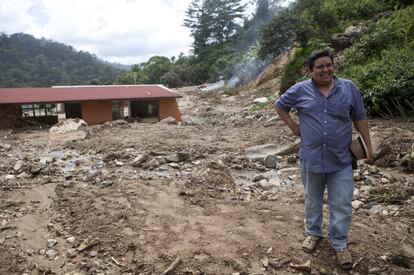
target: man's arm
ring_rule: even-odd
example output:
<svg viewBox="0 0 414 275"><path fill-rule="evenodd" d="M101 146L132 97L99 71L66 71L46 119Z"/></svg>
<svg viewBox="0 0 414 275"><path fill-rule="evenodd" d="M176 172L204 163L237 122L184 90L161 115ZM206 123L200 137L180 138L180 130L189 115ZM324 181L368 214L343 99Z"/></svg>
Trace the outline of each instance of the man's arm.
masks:
<svg viewBox="0 0 414 275"><path fill-rule="evenodd" d="M364 119L366 120L363 120L353 121L355 127L360 134L364 141L366 145L368 150L367 153L367 161L368 163L372 163L374 161L373 156L373 154L371 142L369 128L368 124L368 120Z"/></svg>
<svg viewBox="0 0 414 275"><path fill-rule="evenodd" d="M282 109L276 106L276 110L279 116L284 122L291 130L294 134L296 136L300 136L300 131L299 124L292 119L289 113Z"/></svg>

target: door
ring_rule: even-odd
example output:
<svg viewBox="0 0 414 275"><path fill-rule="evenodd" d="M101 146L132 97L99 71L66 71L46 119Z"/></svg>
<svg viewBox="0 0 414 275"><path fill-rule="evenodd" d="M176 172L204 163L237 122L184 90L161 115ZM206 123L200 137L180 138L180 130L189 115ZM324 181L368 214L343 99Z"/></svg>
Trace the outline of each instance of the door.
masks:
<svg viewBox="0 0 414 275"><path fill-rule="evenodd" d="M81 103L65 103L65 110L66 118L78 118L82 119L82 116Z"/></svg>
<svg viewBox="0 0 414 275"><path fill-rule="evenodd" d="M138 101L131 101L131 114L132 118L157 118L159 117L158 108L159 110L159 105L157 100L144 100Z"/></svg>

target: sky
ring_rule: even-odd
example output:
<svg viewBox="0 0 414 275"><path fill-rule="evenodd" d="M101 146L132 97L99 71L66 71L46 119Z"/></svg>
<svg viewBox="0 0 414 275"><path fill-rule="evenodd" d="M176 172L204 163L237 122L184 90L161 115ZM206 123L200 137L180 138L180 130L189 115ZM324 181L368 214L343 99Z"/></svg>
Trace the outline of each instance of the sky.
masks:
<svg viewBox="0 0 414 275"><path fill-rule="evenodd" d="M99 58L111 62L115 62L127 65L145 62L152 56L159 55L168 57L177 56L182 52L187 55L191 47L192 39L188 28L182 26L186 10L191 0L0 0L0 31L9 35L13 33L21 32L33 35L37 38L45 38L72 46L77 50L83 50L95 55Z"/></svg>

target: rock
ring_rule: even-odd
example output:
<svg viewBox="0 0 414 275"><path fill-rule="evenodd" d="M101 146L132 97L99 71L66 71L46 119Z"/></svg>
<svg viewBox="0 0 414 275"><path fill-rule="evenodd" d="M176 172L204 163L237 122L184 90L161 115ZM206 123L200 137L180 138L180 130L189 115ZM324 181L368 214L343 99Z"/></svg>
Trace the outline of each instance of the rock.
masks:
<svg viewBox="0 0 414 275"><path fill-rule="evenodd" d="M381 272L381 268L379 267L373 267L368 270L368 274L379 274Z"/></svg>
<svg viewBox="0 0 414 275"><path fill-rule="evenodd" d="M278 163L277 157L274 155L268 155L264 160L264 165L268 168L276 168Z"/></svg>
<svg viewBox="0 0 414 275"><path fill-rule="evenodd" d="M75 237L73 236L66 238L66 242L70 244L74 243L75 239Z"/></svg>
<svg viewBox="0 0 414 275"><path fill-rule="evenodd" d="M57 244L57 240L55 239L48 239L47 242L47 246L50 248L56 245Z"/></svg>
<svg viewBox="0 0 414 275"><path fill-rule="evenodd" d="M25 165L25 162L21 160L18 160L15 164L13 168L13 171L15 174L21 172L21 171Z"/></svg>
<svg viewBox="0 0 414 275"><path fill-rule="evenodd" d="M338 33L333 35L331 39L331 43L333 48L336 50L341 50L345 49L349 47L353 44L355 36L360 33L363 29L363 25L359 25L355 26L350 26L345 29L344 33Z"/></svg>
<svg viewBox="0 0 414 275"><path fill-rule="evenodd" d="M262 174L258 174L254 176L253 181L254 182L258 182L264 179L267 181L266 177Z"/></svg>
<svg viewBox="0 0 414 275"><path fill-rule="evenodd" d="M256 184L259 188L263 190L267 190L271 189L272 185L272 184L267 181L266 179L263 179Z"/></svg>
<svg viewBox="0 0 414 275"><path fill-rule="evenodd" d="M386 184L390 182L387 178L383 177L381 179L381 183Z"/></svg>
<svg viewBox="0 0 414 275"><path fill-rule="evenodd" d="M58 254L58 251L53 249L50 249L46 251L46 254L49 259L54 260Z"/></svg>
<svg viewBox="0 0 414 275"><path fill-rule="evenodd" d="M257 98L253 100L253 103L258 104L266 104L270 101L266 98L268 97L260 97L262 98Z"/></svg>
<svg viewBox="0 0 414 275"><path fill-rule="evenodd" d="M58 133L58 134L62 133L66 133L71 131L75 131L79 129L79 128L83 126L87 126L87 124L84 120L77 118L75 119L67 119L60 122L55 125L56 126L51 127L49 131L52 133Z"/></svg>
<svg viewBox="0 0 414 275"><path fill-rule="evenodd" d="M115 159L115 165L118 167L124 166L124 163Z"/></svg>
<svg viewBox="0 0 414 275"><path fill-rule="evenodd" d="M287 162L290 164L292 164L296 163L297 159L296 155L292 155L287 158Z"/></svg>
<svg viewBox="0 0 414 275"><path fill-rule="evenodd" d="M30 170L30 172L32 176L33 177L39 175L42 169L42 166L38 165L33 165Z"/></svg>
<svg viewBox="0 0 414 275"><path fill-rule="evenodd" d="M154 158L155 159L151 159L148 164L149 168L154 168L159 167L160 164L159 164L158 160Z"/></svg>
<svg viewBox="0 0 414 275"><path fill-rule="evenodd" d="M291 262L290 264L290 268L291 266L292 268L308 272L312 271L311 270L311 260L308 260L308 261L304 263L296 264Z"/></svg>
<svg viewBox="0 0 414 275"><path fill-rule="evenodd" d="M367 177L364 182L364 185L367 186L373 186L373 182L372 179Z"/></svg>
<svg viewBox="0 0 414 275"><path fill-rule="evenodd" d="M5 149L3 150L7 151L11 149L11 145L9 144L4 144L0 143L0 149Z"/></svg>
<svg viewBox="0 0 414 275"><path fill-rule="evenodd" d="M5 176L5 179L8 180L12 180L16 179L16 176L14 175L9 174Z"/></svg>
<svg viewBox="0 0 414 275"><path fill-rule="evenodd" d="M156 159L159 165L163 165L167 163L167 160L162 156L158 156L154 159Z"/></svg>
<svg viewBox="0 0 414 275"><path fill-rule="evenodd" d="M360 193L358 188L354 188L353 195L354 199L357 199L359 197Z"/></svg>
<svg viewBox="0 0 414 275"><path fill-rule="evenodd" d="M248 158L255 161L259 161L263 162L264 159L267 155L271 154L276 151L279 147L278 145L274 144L266 144L268 145L263 145L250 147L244 150L247 157Z"/></svg>
<svg viewBox="0 0 414 275"><path fill-rule="evenodd" d="M79 252L82 252L91 246L86 244L87 243L83 243L85 242L81 243L77 249Z"/></svg>
<svg viewBox="0 0 414 275"><path fill-rule="evenodd" d="M100 183L102 187L107 187L112 186L114 182L109 180L104 180L106 181L103 181Z"/></svg>
<svg viewBox="0 0 414 275"><path fill-rule="evenodd" d="M379 171L378 167L374 166L369 166L369 173L373 175L377 175L379 172Z"/></svg>
<svg viewBox="0 0 414 275"><path fill-rule="evenodd" d="M360 33L363 29L364 28L363 25L358 25L356 26L349 26L345 29L344 34L348 35L349 36L354 36Z"/></svg>
<svg viewBox="0 0 414 275"><path fill-rule="evenodd" d="M354 201L352 201L352 208L356 210L357 209L359 209L364 203L362 201L356 200Z"/></svg>
<svg viewBox="0 0 414 275"><path fill-rule="evenodd" d="M168 165L173 168L176 169L180 169L180 165L176 163L169 163Z"/></svg>
<svg viewBox="0 0 414 275"><path fill-rule="evenodd" d="M171 117L166 117L168 118L163 119L160 121L158 122L161 123L170 125L177 124L177 122L175 118Z"/></svg>
<svg viewBox="0 0 414 275"><path fill-rule="evenodd" d="M321 267L320 266L319 271L321 274L328 274L328 272L325 268Z"/></svg>
<svg viewBox="0 0 414 275"><path fill-rule="evenodd" d="M149 156L146 154L140 154L142 155L138 155L131 163L132 166L137 167L141 166L143 162L144 163L147 160Z"/></svg>
<svg viewBox="0 0 414 275"><path fill-rule="evenodd" d="M264 268L268 268L269 266L269 259L267 258L262 259L260 260Z"/></svg>
<svg viewBox="0 0 414 275"><path fill-rule="evenodd" d="M370 213L373 214L377 214L382 213L383 209L381 205L373 205L369 210Z"/></svg>
<svg viewBox="0 0 414 275"><path fill-rule="evenodd" d="M89 256L92 257L96 257L98 253L95 251L90 251Z"/></svg>
<svg viewBox="0 0 414 275"><path fill-rule="evenodd" d="M332 47L336 50L343 50L351 46L353 42L353 37L350 37L346 35L343 33L337 33L332 36L331 41Z"/></svg>
<svg viewBox="0 0 414 275"><path fill-rule="evenodd" d="M26 179L32 177L30 175L25 172L23 172L19 174L16 176L16 178L21 179Z"/></svg>
<svg viewBox="0 0 414 275"><path fill-rule="evenodd" d="M179 162L179 158L177 154L170 154L166 156L165 157L166 161L169 162L175 162L175 163Z"/></svg>
<svg viewBox="0 0 414 275"><path fill-rule="evenodd" d="M77 249L68 249L67 253L66 254L67 257L70 258L75 258L78 254L76 250Z"/></svg>

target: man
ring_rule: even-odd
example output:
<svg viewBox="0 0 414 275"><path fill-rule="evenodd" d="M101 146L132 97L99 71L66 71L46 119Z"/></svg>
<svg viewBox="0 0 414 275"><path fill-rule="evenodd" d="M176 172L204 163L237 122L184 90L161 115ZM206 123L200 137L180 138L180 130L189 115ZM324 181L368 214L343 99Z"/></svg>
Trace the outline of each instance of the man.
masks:
<svg viewBox="0 0 414 275"><path fill-rule="evenodd" d="M301 137L300 153L301 173L305 191L306 237L302 245L303 250L309 253L313 252L322 238L322 224L323 214L322 210L324 189L328 188L328 202L330 214L329 233L329 240L336 253L340 266L345 269L352 269L352 258L347 246L349 229L351 224L352 214L353 181L352 158L349 148L352 138L352 121L367 146L367 162L372 161L372 150L367 118L359 90L353 82L349 80L338 78L334 75L334 66L333 55L330 50L320 50L312 53L309 58L308 66L312 79L295 84L280 97L275 103L276 109L280 117L296 136ZM298 112L299 123L293 120L289 114L290 108L296 108Z"/></svg>

